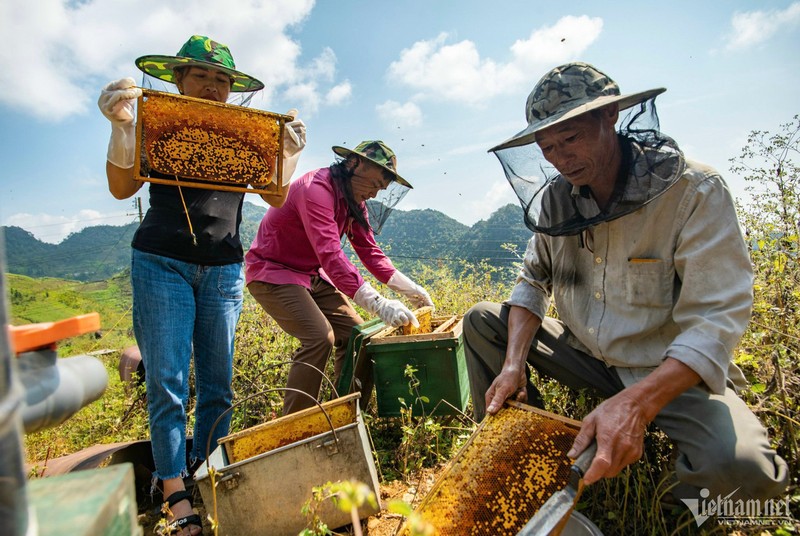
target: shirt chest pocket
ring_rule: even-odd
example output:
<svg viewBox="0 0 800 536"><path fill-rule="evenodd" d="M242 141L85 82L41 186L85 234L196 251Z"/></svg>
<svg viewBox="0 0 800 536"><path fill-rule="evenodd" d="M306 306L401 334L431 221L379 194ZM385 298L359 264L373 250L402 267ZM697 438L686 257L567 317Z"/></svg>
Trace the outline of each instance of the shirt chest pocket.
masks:
<svg viewBox="0 0 800 536"><path fill-rule="evenodd" d="M627 302L631 305L643 307L668 307L672 305L674 274L665 262L659 259L641 258L635 258L628 261L626 280L626 292Z"/></svg>

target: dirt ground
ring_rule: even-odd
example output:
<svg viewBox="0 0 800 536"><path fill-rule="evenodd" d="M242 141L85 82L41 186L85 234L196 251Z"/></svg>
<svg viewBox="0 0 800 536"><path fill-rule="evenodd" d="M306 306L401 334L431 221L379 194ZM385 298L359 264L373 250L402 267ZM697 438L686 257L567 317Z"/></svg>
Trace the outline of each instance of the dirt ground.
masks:
<svg viewBox="0 0 800 536"><path fill-rule="evenodd" d="M366 536L394 536L400 527L403 520L402 516L386 511L386 505L389 501L401 500L415 507L419 504L432 487L438 475L445 467L434 469L425 469L406 482L399 480L380 485L381 498L383 509L380 513L362 521L362 533ZM161 516L156 505L149 504L144 506L140 505L139 524L143 529L143 535L150 536L156 534L156 528ZM199 492L195 492L195 508L201 517L205 520L206 514ZM334 534L349 535L354 534L352 527L343 527ZM207 536L214 535L208 522L204 521L204 529L203 534Z"/></svg>

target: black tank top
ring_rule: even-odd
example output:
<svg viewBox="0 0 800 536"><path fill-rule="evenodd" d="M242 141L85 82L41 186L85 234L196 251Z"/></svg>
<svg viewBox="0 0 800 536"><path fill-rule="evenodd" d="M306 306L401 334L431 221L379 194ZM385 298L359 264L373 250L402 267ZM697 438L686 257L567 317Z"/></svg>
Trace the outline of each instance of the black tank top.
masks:
<svg viewBox="0 0 800 536"><path fill-rule="evenodd" d="M243 262L243 250L239 234L244 194L181 186L197 243L193 243L187 219L177 186L149 183L150 207L133 238L132 247L138 250L196 264L211 266ZM151 176L171 178L152 171Z"/></svg>

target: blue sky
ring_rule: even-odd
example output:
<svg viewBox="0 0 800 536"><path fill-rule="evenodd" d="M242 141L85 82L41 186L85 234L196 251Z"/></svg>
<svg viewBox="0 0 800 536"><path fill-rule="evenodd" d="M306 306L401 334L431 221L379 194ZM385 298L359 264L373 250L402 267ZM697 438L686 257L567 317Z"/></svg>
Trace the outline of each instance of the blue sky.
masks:
<svg viewBox="0 0 800 536"><path fill-rule="evenodd" d="M196 1L160 0L3 0L0 4L0 31L5 43L0 56L0 224L22 226L44 241L56 243L84 226L104 224L122 225L136 219L132 200L117 201L108 193L104 171L109 125L95 105L101 86L126 75L142 80L132 61L143 54L174 54L191 34L203 34L230 46L239 69L266 82L268 88L253 99L251 106L279 113L297 107L308 128L308 144L298 166L302 172L332 163L331 145L354 146L364 139L382 139L397 152L399 171L415 186L397 209L436 209L468 225L487 218L496 208L516 200L495 157L486 150L525 127L524 102L536 82L548 69L574 59L592 63L618 81L623 94L661 86L668 89L657 101L663 131L675 137L689 157L706 162L723 172L735 196L747 201L743 180L730 174L728 159L738 155L751 129L775 131L800 111L800 2L788 0L557 2L530 0L444 0L374 1L350 0Z"/></svg>

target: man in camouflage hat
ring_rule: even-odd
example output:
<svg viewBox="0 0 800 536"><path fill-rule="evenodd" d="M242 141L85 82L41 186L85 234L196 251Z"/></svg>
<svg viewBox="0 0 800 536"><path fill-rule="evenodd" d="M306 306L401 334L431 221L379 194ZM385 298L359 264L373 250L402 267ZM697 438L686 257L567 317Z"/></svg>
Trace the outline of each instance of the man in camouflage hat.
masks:
<svg viewBox="0 0 800 536"><path fill-rule="evenodd" d="M623 95L612 79L587 63L571 63L553 69L537 83L526 103L527 127L493 149L522 203L527 224L533 231L519 276L509 298L502 304L483 302L470 309L464 319L464 340L476 419L496 413L508 397L542 407L542 398L529 379L530 368L575 389L589 388L605 400L586 417L569 455L574 458L596 440L597 453L584 478L587 483L614 476L642 455L645 430L651 422L666 433L677 448L675 497L689 499L703 496L766 500L783 492L788 482L787 465L770 446L765 429L736 393L745 378L732 362L732 352L746 328L753 302L751 265L729 190L717 171L686 159L674 141L659 131L653 100L664 88ZM553 297L559 319L545 317ZM632 109L616 130L620 110Z"/></svg>

